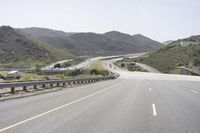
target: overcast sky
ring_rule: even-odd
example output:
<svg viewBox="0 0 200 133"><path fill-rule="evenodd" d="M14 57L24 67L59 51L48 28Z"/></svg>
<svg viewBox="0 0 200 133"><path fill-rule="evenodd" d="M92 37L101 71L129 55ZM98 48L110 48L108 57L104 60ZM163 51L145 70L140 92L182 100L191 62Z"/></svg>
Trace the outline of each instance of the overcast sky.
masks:
<svg viewBox="0 0 200 133"><path fill-rule="evenodd" d="M33 27L42 27L65 31L66 32L90 32L103 33L108 31L115 30L130 34L135 34L139 33L161 42L168 40L174 40L180 38L186 37L192 35L200 34L200 0L0 0L0 25L9 25L16 28Z"/></svg>

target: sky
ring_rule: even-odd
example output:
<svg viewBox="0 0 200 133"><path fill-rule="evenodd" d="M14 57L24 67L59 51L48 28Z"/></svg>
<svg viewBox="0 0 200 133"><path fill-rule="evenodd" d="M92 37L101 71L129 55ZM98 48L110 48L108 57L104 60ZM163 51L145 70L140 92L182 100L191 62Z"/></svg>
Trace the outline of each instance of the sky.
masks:
<svg viewBox="0 0 200 133"><path fill-rule="evenodd" d="M15 28L36 27L41 27L64 31L67 32L89 32L102 33L115 30L133 35L134 34L142 34L153 39L161 42L169 40L174 40L195 35L200 34L200 0L0 0L0 26L4 25L8 25Z"/></svg>

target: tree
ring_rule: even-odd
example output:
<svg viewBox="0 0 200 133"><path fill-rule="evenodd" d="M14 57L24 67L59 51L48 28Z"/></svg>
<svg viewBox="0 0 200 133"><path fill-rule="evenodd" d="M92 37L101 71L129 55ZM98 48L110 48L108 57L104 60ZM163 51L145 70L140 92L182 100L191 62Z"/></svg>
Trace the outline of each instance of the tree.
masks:
<svg viewBox="0 0 200 133"><path fill-rule="evenodd" d="M57 63L59 64L55 64L54 68L61 68L61 64Z"/></svg>
<svg viewBox="0 0 200 133"><path fill-rule="evenodd" d="M200 66L200 58L194 58L193 63L193 65L198 66Z"/></svg>
<svg viewBox="0 0 200 133"><path fill-rule="evenodd" d="M121 67L125 67L125 63L121 63Z"/></svg>

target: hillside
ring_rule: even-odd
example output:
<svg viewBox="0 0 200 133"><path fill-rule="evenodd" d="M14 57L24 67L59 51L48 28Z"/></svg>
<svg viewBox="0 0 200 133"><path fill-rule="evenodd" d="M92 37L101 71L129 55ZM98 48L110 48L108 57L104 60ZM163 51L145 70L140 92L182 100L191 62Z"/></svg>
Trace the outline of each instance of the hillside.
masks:
<svg viewBox="0 0 200 133"><path fill-rule="evenodd" d="M161 44L158 42L151 39L140 34L137 34L132 36L134 41L136 44L140 44L141 47L142 45L141 50L143 51L147 51L155 49L160 48Z"/></svg>
<svg viewBox="0 0 200 133"><path fill-rule="evenodd" d="M50 37L65 37L74 33L68 33L61 31L55 30L51 30L46 28L42 28L32 27L33 28L28 28L20 29L20 28L17 30L21 30L26 33L35 37L49 36Z"/></svg>
<svg viewBox="0 0 200 133"><path fill-rule="evenodd" d="M191 69L197 72L199 72L200 68L200 37L199 35L197 36L193 36L188 38L182 39L175 41L168 45L153 52L149 54L149 57L141 58L136 59L136 61L145 63L157 69L162 72L167 73L175 73L177 67L183 67Z"/></svg>
<svg viewBox="0 0 200 133"><path fill-rule="evenodd" d="M7 66L14 67L12 66L26 67L36 65L42 65L54 61L69 58L70 54L62 50L53 47L37 40L31 38L16 30L11 27L7 26L4 26L0 27L0 66Z"/></svg>
<svg viewBox="0 0 200 133"><path fill-rule="evenodd" d="M61 31L57 31L48 29L34 28L26 28L24 29L18 29L21 31L44 42L53 46L67 50L76 55L105 55L122 54L133 53L150 51L158 48L162 47L162 44L158 42L152 40L141 35L142 36L133 36L119 32L115 31L108 32L103 34L89 33L66 33Z"/></svg>

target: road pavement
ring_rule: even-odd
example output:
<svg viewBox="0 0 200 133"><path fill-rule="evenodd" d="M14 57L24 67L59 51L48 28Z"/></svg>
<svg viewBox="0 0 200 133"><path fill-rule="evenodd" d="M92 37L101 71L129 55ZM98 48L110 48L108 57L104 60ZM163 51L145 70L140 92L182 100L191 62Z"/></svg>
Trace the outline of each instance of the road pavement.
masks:
<svg viewBox="0 0 200 133"><path fill-rule="evenodd" d="M127 72L125 77L125 72L120 71L118 72L123 75L118 79L109 81L105 81L78 87L74 88L69 88L59 91L20 99L16 99L0 102L0 132L11 133L91 133L199 133L200 129L200 81L200 77L155 74L138 72Z"/></svg>
<svg viewBox="0 0 200 133"><path fill-rule="evenodd" d="M105 67L121 75L118 79L94 83L74 88L67 88L59 91L23 98L4 101L0 101L0 132L11 133L91 133L200 133L200 77L196 76L189 76L141 72L129 72L113 66L112 61L106 61ZM109 67L111 63L113 67Z"/></svg>
<svg viewBox="0 0 200 133"><path fill-rule="evenodd" d="M86 68L87 66L92 65L90 64L97 60L104 59L117 58L122 59L123 57L130 58L135 58L137 57L146 55L146 53L136 53L134 54L129 54L121 55L105 56L101 56L89 58L82 62L76 65L65 68L54 68L55 65L59 63L60 64L62 64L73 60L74 59L66 60L62 60L55 63L53 63L49 65L42 68L42 70L57 71L73 70L78 69Z"/></svg>

